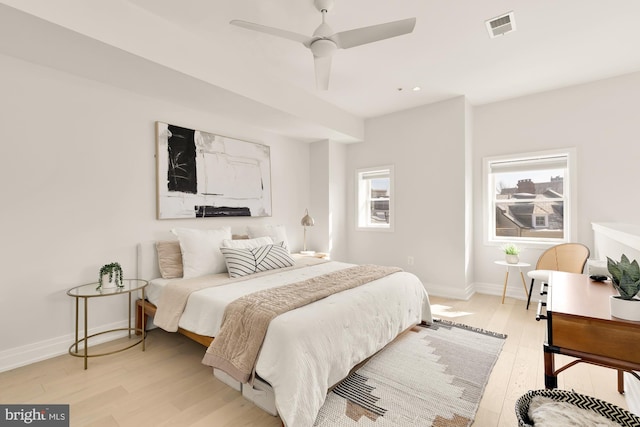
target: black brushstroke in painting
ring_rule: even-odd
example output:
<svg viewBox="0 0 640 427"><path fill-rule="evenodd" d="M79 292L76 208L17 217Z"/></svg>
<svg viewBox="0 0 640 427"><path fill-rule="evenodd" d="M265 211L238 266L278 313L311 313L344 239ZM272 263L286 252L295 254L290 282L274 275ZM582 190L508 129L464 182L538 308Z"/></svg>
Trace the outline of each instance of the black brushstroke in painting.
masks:
<svg viewBox="0 0 640 427"><path fill-rule="evenodd" d="M196 205L194 208L196 217L210 217L245 216L251 216L250 208L246 207L218 207L205 205L201 206Z"/></svg>
<svg viewBox="0 0 640 427"><path fill-rule="evenodd" d="M168 139L168 155L169 163L167 173L167 179L168 191L175 191L196 194L197 190L196 157L196 152L194 138L194 130L172 125L167 125L171 135Z"/></svg>

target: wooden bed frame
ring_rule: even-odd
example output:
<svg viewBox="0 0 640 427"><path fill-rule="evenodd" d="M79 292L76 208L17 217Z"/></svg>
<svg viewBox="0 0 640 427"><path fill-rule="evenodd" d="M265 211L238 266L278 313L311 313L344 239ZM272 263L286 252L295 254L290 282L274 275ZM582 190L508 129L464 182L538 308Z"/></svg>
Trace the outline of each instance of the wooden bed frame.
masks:
<svg viewBox="0 0 640 427"><path fill-rule="evenodd" d="M135 322L136 332L137 336L142 333L139 331L145 330L149 316L155 316L157 309L155 305L145 300L138 299L136 302L136 318ZM179 327L178 333L182 334L200 344L208 348L213 340L213 337L200 335Z"/></svg>

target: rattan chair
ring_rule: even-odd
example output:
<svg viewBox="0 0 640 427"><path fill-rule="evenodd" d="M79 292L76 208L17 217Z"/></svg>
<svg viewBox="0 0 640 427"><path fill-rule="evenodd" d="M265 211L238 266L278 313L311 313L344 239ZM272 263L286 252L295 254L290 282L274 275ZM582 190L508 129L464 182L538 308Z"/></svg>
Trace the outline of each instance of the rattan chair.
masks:
<svg viewBox="0 0 640 427"><path fill-rule="evenodd" d="M539 279L544 285L548 283L550 273L553 271L560 271L574 273L582 273L585 265L590 254L589 248L584 245L577 243L566 243L553 246L542 253L537 262L535 270L529 271L527 274L531 281L526 308L529 308L534 281Z"/></svg>

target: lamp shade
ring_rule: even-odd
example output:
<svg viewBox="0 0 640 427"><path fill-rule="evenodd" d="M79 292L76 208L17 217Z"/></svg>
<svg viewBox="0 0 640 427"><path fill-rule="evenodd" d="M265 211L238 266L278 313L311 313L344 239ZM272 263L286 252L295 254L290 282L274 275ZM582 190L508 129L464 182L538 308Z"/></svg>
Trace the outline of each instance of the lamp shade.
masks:
<svg viewBox="0 0 640 427"><path fill-rule="evenodd" d="M301 220L301 225L306 227L307 226L313 226L314 224L314 220L308 213L308 209L305 209L305 215Z"/></svg>

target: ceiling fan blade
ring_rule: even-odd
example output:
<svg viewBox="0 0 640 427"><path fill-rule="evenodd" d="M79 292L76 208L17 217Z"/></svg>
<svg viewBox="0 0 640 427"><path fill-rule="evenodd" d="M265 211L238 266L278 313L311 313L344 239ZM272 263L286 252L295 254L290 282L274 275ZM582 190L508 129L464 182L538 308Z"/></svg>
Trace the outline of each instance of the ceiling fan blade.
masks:
<svg viewBox="0 0 640 427"><path fill-rule="evenodd" d="M330 38L336 43L339 48L345 49L390 38L410 33L413 31L416 23L416 17L402 20L360 28L337 33Z"/></svg>
<svg viewBox="0 0 640 427"><path fill-rule="evenodd" d="M328 90L329 80L331 68L332 56L323 56L325 57L314 56L314 61L316 81L316 86L318 90Z"/></svg>
<svg viewBox="0 0 640 427"><path fill-rule="evenodd" d="M276 36L294 41L299 42L303 44L308 47L310 44L312 39L304 35L289 31L253 23L240 20L231 20L230 24L244 28L268 34Z"/></svg>

